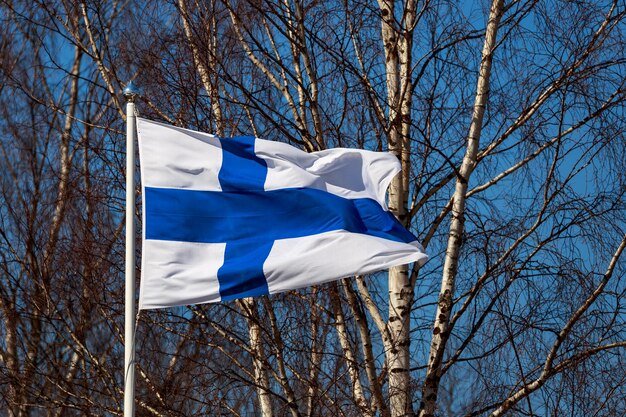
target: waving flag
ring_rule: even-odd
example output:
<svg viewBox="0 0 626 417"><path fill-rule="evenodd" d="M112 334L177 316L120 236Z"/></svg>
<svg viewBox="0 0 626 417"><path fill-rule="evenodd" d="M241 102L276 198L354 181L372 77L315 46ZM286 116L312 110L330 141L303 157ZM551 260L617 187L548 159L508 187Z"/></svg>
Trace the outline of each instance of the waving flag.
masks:
<svg viewBox="0 0 626 417"><path fill-rule="evenodd" d="M326 282L351 275L368 273L410 262L424 262L427 258L419 242L386 210L385 195L391 179L400 171L400 164L392 154L350 149L334 149L308 154L287 144L248 137L223 138L138 118L138 130L143 196L143 250L139 308L144 309L212 302L280 292Z"/></svg>

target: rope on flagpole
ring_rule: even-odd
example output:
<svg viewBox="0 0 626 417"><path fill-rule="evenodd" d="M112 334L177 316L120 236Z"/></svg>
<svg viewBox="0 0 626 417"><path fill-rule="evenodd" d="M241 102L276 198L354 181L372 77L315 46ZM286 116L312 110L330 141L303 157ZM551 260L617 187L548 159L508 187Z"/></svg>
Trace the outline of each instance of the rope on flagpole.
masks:
<svg viewBox="0 0 626 417"><path fill-rule="evenodd" d="M124 401L123 412L124 417L134 417L135 413L134 395L135 381L135 271L135 189L134 183L136 130L135 101L140 93L131 80L122 92L127 101L126 108L127 137L126 150L126 192L125 255L125 327L124 350Z"/></svg>

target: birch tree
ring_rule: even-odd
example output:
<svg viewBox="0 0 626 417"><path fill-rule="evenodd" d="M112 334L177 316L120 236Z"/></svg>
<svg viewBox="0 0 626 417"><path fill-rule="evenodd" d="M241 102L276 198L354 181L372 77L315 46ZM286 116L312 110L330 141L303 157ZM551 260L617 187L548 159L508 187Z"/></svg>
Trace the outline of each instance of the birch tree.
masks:
<svg viewBox="0 0 626 417"><path fill-rule="evenodd" d="M59 2L0 2L0 194L0 403L10 416L122 415L123 283L123 87L131 78L145 93L136 105L143 117L226 136L253 135L314 151L341 146L394 152L403 168L389 188L389 210L421 240L431 258L424 266L410 265L366 276L348 277L335 283L251 300L141 312L137 324L137 415L387 416L624 415L626 326L624 320L625 173L625 5L618 1L494 1L466 4L441 1L264 1L234 0L155 2Z"/></svg>

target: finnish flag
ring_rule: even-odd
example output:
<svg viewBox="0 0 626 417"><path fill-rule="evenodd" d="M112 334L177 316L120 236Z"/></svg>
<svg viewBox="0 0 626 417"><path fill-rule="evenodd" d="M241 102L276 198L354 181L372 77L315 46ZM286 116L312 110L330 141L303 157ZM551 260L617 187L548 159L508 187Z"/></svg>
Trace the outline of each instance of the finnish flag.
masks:
<svg viewBox="0 0 626 417"><path fill-rule="evenodd" d="M287 144L248 137L224 138L137 118L143 198L143 246L139 309L145 309L213 302L280 292L318 284L357 274L364 274L411 262L425 262L427 257L415 237L402 226L386 208L385 196L388 185L401 168L397 158L391 154L352 149L332 149L308 154Z"/></svg>

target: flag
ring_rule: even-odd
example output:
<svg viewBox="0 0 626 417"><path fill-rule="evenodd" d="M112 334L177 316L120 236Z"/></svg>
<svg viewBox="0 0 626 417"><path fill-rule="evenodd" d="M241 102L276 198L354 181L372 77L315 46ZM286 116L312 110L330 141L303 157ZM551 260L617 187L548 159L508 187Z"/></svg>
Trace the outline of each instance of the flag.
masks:
<svg viewBox="0 0 626 417"><path fill-rule="evenodd" d="M400 171L400 164L393 154L341 148L307 153L287 144L248 137L224 138L137 118L143 200L143 245L139 308L144 309L213 302L281 292L327 282L351 275L371 273L393 266L413 262L424 262L427 258L415 236L405 229L386 208L385 195L392 178Z"/></svg>

